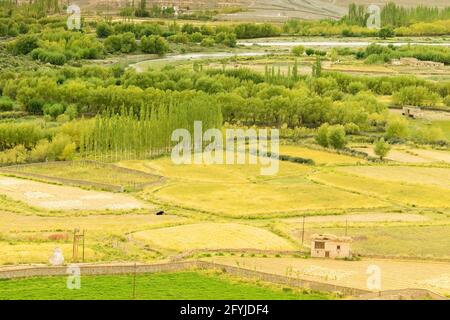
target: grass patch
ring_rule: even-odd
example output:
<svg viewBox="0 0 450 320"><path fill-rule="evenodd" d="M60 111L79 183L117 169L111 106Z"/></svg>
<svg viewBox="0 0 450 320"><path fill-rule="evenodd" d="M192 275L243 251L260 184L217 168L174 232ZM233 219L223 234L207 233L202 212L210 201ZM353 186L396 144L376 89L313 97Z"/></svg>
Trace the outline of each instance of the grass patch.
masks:
<svg viewBox="0 0 450 320"><path fill-rule="evenodd" d="M285 299L296 300L326 299L330 297L324 294L299 292L284 290L275 286L271 287L240 281L234 281L225 277L210 274L193 272L179 272L177 273L164 273L141 275L136 276L136 299L143 300L156 300L160 299L173 300L205 299L210 300L228 299L232 300L243 299L280 300ZM43 299L75 300L79 299L100 300L108 299L117 300L132 299L133 285L133 277L129 275L118 275L114 276L81 276L81 290L70 290L66 288L66 277L44 277L1 281L0 292L0 299Z"/></svg>

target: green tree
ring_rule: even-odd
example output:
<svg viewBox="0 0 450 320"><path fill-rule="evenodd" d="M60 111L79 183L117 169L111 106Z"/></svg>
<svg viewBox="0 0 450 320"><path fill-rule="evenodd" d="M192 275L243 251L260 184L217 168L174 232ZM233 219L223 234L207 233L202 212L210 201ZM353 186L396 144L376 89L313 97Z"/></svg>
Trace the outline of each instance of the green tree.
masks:
<svg viewBox="0 0 450 320"><path fill-rule="evenodd" d="M385 39L390 38L395 36L395 34L394 30L390 27L384 27L379 30L378 35L380 38Z"/></svg>
<svg viewBox="0 0 450 320"><path fill-rule="evenodd" d="M346 138L345 129L342 125L336 125L328 128L327 138L329 146L330 146L336 149L341 149L345 146L346 142Z"/></svg>
<svg viewBox="0 0 450 320"><path fill-rule="evenodd" d="M99 38L107 38L108 36L112 35L114 31L111 25L105 22L99 22L96 27L96 33Z"/></svg>
<svg viewBox="0 0 450 320"><path fill-rule="evenodd" d="M384 138L381 138L376 142L374 146L374 150L375 154L379 156L381 160L383 160L391 149L391 145L390 147L389 143L385 142Z"/></svg>
<svg viewBox="0 0 450 320"><path fill-rule="evenodd" d="M318 130L316 137L316 140L318 144L324 147L328 147L328 134L329 124L327 123L323 123Z"/></svg>

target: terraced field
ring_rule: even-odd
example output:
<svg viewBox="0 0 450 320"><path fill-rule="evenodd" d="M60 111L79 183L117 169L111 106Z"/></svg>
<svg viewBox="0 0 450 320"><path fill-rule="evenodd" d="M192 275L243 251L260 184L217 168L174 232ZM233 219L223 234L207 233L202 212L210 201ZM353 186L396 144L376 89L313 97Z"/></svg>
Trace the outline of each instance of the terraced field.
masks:
<svg viewBox="0 0 450 320"><path fill-rule="evenodd" d="M161 247L169 249L183 251L197 249L246 249L250 248L268 250L290 250L295 249L292 243L264 229L252 227L244 224L230 223L199 223L180 226L137 232L132 235L137 239L143 241L154 247Z"/></svg>
<svg viewBox="0 0 450 320"><path fill-rule="evenodd" d="M256 268L255 270L283 275L289 274L295 277L364 289L367 289L367 270L369 266L374 265L379 267L381 271L381 290L413 288L423 288L443 294L450 294L450 266L448 262L414 261L396 261L381 259L364 259L360 261L350 261L319 259L273 258L249 257L225 257L206 258L218 263L222 263L232 265L239 265L252 270Z"/></svg>

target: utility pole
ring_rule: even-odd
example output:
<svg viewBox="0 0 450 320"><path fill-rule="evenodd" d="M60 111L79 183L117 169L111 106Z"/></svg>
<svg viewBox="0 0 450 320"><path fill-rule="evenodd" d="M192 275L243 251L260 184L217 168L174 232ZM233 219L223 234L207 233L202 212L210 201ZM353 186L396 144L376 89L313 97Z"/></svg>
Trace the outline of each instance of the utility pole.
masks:
<svg viewBox="0 0 450 320"><path fill-rule="evenodd" d="M73 242L73 250L72 261L74 262L78 262L78 251L80 242L80 238L82 241L82 262L84 262L85 258L85 230L83 230L82 234L79 234L80 230L77 228L74 229Z"/></svg>
<svg viewBox="0 0 450 320"><path fill-rule="evenodd" d="M302 228L302 238L301 236L302 240L301 243L303 247L304 242L304 238L305 226L305 215L303 215Z"/></svg>
<svg viewBox="0 0 450 320"><path fill-rule="evenodd" d="M83 228L82 239L82 261L84 264L85 260L85 231Z"/></svg>
<svg viewBox="0 0 450 320"><path fill-rule="evenodd" d="M133 292L132 297L133 295L133 300L137 299L136 298L136 272L137 266L135 261L134 265L133 282Z"/></svg>

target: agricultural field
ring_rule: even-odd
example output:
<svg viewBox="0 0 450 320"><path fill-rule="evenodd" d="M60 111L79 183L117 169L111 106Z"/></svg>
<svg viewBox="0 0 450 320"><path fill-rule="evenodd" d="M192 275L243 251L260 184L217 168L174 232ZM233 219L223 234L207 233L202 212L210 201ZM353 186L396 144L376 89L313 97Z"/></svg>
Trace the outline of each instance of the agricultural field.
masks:
<svg viewBox="0 0 450 320"><path fill-rule="evenodd" d="M55 185L22 179L6 177L0 177L0 189L2 194L18 201L22 201L31 206L34 206L50 210L130 210L148 207L147 205L127 195L103 192L83 190L79 188Z"/></svg>
<svg viewBox="0 0 450 320"><path fill-rule="evenodd" d="M281 250L292 250L295 248L293 244L282 238L274 234L263 229L252 227L247 225L232 223L197 223L199 224L185 225L167 228L162 228L134 233L133 237L139 240L150 243L152 247L163 247L175 250L212 249L244 249ZM214 239L209 236L214 234Z"/></svg>
<svg viewBox="0 0 450 320"><path fill-rule="evenodd" d="M139 187L145 185L150 185L158 182L160 177L148 174L144 174L138 171L123 170L119 167L113 165L109 165L99 162L84 162L57 162L34 165L19 166L7 168L7 173L14 175L28 177L55 182L62 181L68 183L72 180L74 185L85 186L91 186L94 188L109 188L107 187L116 188L130 189Z"/></svg>
<svg viewBox="0 0 450 320"><path fill-rule="evenodd" d="M0 276L36 267L65 266L81 263L119 267L126 264L166 264L215 262L236 268L239 274L201 270L137 275L135 297L131 275L82 276L82 290L65 290L65 276L0 280L0 299L145 299L299 299L337 299L345 295L336 286L369 291L424 289L450 298L450 8L445 0L432 0L425 7L413 0L380 1L380 28L368 27L368 1L236 0L226 6L221 1L179 1L177 6L147 0L108 6L95 0L82 1L80 26L67 24L66 6L49 0L0 2L0 229ZM302 282L278 281L271 275L321 282L324 292L311 292ZM382 288L368 288L368 266L381 267ZM257 271L267 273L270 283L242 276Z"/></svg>
<svg viewBox="0 0 450 320"><path fill-rule="evenodd" d="M264 284L254 284L222 275L192 272L181 272L177 273L165 273L136 276L136 290L134 299L139 300L237 300L241 299L252 300L270 299L277 300L319 300L328 299L329 296L317 293L307 293L291 291L283 291L281 287ZM66 277L50 277L3 281L0 290L0 300L20 300L24 299L41 300L126 300L133 299L133 278L128 275L118 276L83 276L82 289L78 290L66 290Z"/></svg>
<svg viewBox="0 0 450 320"><path fill-rule="evenodd" d="M295 277L316 281L326 282L335 285L340 285L365 289L367 280L366 271L370 265L374 265L379 266L382 271L382 289L385 290L412 288L426 288L442 294L448 294L450 289L448 270L449 266L448 262L412 261L394 261L379 259L364 259L360 261L351 261L333 260L329 261L322 259L300 259L280 257L230 257L224 256L222 257L204 258L207 260L237 266L235 265L245 266L249 269L256 269L260 271L283 275L290 274Z"/></svg>

